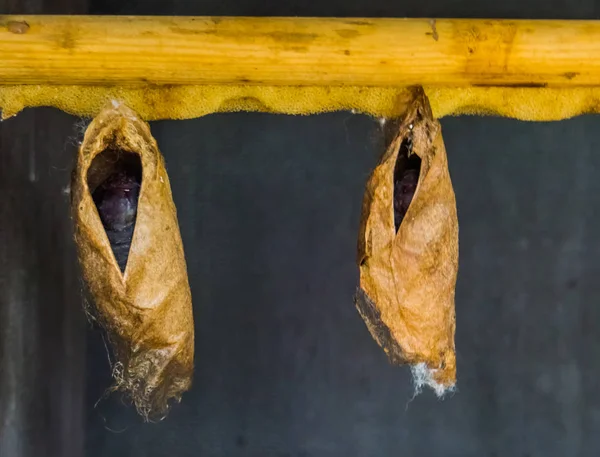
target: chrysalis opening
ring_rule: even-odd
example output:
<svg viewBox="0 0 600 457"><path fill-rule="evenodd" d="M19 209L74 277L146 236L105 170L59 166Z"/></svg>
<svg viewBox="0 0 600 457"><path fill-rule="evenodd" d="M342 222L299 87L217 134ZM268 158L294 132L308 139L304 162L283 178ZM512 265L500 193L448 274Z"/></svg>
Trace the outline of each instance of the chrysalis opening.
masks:
<svg viewBox="0 0 600 457"><path fill-rule="evenodd" d="M421 165L421 160L419 156L412 151L412 135L409 134L401 143L394 171L394 220L396 233L398 231L412 201L418 183Z"/></svg>
<svg viewBox="0 0 600 457"><path fill-rule="evenodd" d="M89 168L87 176L89 188L118 265L122 273L125 271L132 242L136 219L139 194L142 180L142 167L139 155L134 153L117 150L107 149L94 158Z"/></svg>

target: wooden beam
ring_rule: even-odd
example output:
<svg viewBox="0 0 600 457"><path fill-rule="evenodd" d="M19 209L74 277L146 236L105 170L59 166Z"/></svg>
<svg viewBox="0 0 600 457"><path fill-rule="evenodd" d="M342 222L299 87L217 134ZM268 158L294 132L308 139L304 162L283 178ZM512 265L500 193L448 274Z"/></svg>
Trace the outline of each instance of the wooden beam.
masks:
<svg viewBox="0 0 600 457"><path fill-rule="evenodd" d="M576 86L600 86L600 21L409 19L256 18L228 17L0 16L0 84L60 84L137 86L151 84L163 85L212 84L401 86L408 85L553 87Z"/></svg>

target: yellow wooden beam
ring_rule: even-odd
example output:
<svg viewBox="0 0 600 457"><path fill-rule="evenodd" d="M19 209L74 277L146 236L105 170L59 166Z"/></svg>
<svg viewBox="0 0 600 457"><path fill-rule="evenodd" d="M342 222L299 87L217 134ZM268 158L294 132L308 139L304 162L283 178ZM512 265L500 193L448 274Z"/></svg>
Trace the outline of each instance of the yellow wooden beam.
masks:
<svg viewBox="0 0 600 457"><path fill-rule="evenodd" d="M403 86L417 84L436 86L570 87L577 86L600 86L600 21L409 19L188 17L8 16L0 16L0 85L116 85L123 86L220 84L287 86Z"/></svg>

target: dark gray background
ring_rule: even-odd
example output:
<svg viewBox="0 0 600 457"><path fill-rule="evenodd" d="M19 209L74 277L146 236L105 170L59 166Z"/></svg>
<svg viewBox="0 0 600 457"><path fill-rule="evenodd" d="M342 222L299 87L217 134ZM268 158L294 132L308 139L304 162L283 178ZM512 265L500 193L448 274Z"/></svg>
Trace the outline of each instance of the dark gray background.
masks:
<svg viewBox="0 0 600 457"><path fill-rule="evenodd" d="M46 108L27 111L0 125L0 456L108 456L342 457L384 456L537 457L600 455L600 400L595 389L600 371L600 280L600 166L598 116L585 116L557 123L528 123L489 117L444 118L442 124L458 205L460 228L460 266L456 299L457 323L458 393L441 402L428 390L413 400L409 369L390 366L353 307L352 296L358 278L354 260L363 187L384 146L376 120L346 113L296 117L241 113L213 115L194 120L153 122L151 126L167 161L186 252L196 320L196 369L193 389L161 424L145 424L115 397L95 404L111 380L101 334L84 321L82 295L71 236L66 187L79 128L74 117ZM176 14L596 18L597 2L489 1L412 2L379 0L302 2L218 1L31 1L0 0L0 13L29 12L120 14Z"/></svg>

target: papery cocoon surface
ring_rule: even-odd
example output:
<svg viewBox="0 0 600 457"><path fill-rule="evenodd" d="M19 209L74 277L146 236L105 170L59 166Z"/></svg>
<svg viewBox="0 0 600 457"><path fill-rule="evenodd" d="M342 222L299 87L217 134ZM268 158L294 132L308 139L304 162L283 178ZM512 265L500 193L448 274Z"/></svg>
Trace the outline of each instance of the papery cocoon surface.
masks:
<svg viewBox="0 0 600 457"><path fill-rule="evenodd" d="M419 87L408 101L405 115L394 125L395 131L391 143L367 183L363 204L358 246L358 259L360 274L360 286L355 299L356 306L373 337L384 350L393 363L407 363L420 369L419 383L424 381L440 394L453 387L456 380L456 366L454 342L455 322L454 300L458 266L458 227L455 197L450 177L440 124L433 118L428 100Z"/></svg>
<svg viewBox="0 0 600 457"><path fill-rule="evenodd" d="M75 237L82 273L94 303L91 313L105 331L114 355L113 374L115 378L113 389L126 393L144 418L163 416L168 408L170 399L180 400L182 393L191 387L194 352L194 332L191 297L177 215L163 158L147 124L139 119L136 113L121 104L114 103L102 111L89 125L80 148L71 186Z"/></svg>

